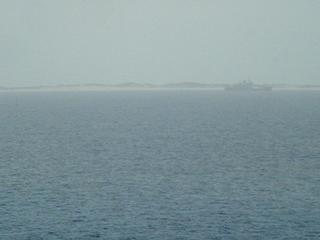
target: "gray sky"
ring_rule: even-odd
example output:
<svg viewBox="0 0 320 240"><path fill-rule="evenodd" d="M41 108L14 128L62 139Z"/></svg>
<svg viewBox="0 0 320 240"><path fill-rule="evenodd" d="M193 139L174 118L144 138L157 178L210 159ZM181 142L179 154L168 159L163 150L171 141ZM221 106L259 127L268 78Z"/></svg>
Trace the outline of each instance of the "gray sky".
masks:
<svg viewBox="0 0 320 240"><path fill-rule="evenodd" d="M184 81L211 83L230 83L245 79L249 76L257 83L297 83L320 84L320 0L314 0L97 0L0 0L0 86L21 86L88 83L119 83L131 81L145 83L168 83Z"/></svg>

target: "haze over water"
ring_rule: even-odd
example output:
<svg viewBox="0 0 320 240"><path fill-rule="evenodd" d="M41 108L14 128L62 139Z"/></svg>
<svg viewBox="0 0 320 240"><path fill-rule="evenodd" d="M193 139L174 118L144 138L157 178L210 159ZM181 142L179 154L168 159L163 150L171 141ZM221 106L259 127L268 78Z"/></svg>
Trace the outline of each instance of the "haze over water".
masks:
<svg viewBox="0 0 320 240"><path fill-rule="evenodd" d="M6 240L47 239L143 239L147 240L180 239L320 239L320 124L319 91L232 92L214 91L150 91L110 92L0 93L0 239Z"/></svg>
<svg viewBox="0 0 320 240"><path fill-rule="evenodd" d="M320 84L320 27L320 1L316 0L162 0L155 1L139 0L28 0L0 0L0 87L15 87L69 84L116 84L128 82L159 84L181 82L230 83L246 80L250 76L253 81L262 84Z"/></svg>
<svg viewBox="0 0 320 240"><path fill-rule="evenodd" d="M91 240L95 239L118 240L270 240L320 240L320 39L320 0L314 0L82 0L0 0L0 240Z"/></svg>

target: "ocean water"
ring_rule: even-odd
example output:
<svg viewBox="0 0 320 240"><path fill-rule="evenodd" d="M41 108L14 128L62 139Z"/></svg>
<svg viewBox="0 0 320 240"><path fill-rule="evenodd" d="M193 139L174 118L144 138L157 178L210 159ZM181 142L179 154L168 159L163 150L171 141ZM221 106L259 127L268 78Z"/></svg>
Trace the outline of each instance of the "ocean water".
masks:
<svg viewBox="0 0 320 240"><path fill-rule="evenodd" d="M284 91L239 93L218 91L196 91L170 90L164 91L152 91L0 93L0 240L109 239L123 240L220 239L320 239L320 91Z"/></svg>

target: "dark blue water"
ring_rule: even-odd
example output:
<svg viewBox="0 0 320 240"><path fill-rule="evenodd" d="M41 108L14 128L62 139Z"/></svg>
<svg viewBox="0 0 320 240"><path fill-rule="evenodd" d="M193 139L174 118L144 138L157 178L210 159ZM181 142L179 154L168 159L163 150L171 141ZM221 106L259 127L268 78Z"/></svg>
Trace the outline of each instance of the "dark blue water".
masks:
<svg viewBox="0 0 320 240"><path fill-rule="evenodd" d="M58 93L0 93L0 240L75 239L159 240L172 239L320 239L320 91L297 92L291 91L239 93L212 91L173 91Z"/></svg>

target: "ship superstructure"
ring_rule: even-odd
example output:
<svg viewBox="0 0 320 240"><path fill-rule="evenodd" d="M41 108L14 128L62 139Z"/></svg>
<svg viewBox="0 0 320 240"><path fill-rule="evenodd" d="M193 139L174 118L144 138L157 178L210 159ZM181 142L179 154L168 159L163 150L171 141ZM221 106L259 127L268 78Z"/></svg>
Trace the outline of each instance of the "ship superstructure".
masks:
<svg viewBox="0 0 320 240"><path fill-rule="evenodd" d="M227 91L271 91L272 89L272 87L271 86L263 85L259 85L255 84L250 80L246 80L239 83L227 85L224 89Z"/></svg>

